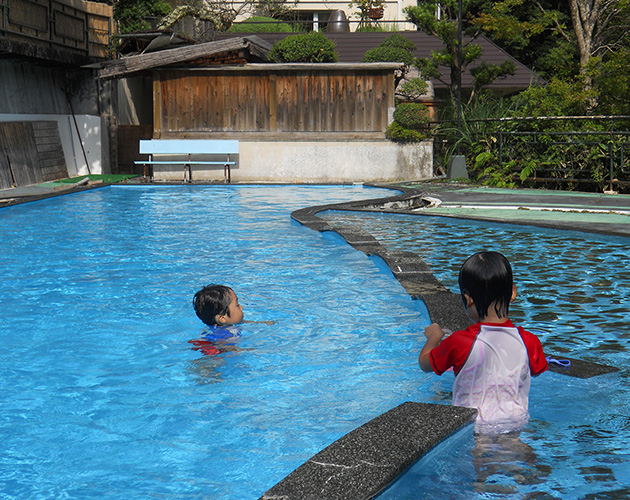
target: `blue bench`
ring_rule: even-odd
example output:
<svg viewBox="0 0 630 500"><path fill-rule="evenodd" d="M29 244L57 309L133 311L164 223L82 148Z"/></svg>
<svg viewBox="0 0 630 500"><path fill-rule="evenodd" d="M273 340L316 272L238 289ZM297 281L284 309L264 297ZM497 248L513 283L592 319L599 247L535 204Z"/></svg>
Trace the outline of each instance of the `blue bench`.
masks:
<svg viewBox="0 0 630 500"><path fill-rule="evenodd" d="M181 139L154 139L152 140L139 140L139 154L149 154L148 160L135 161L136 164L144 165L144 177L153 177L151 165L184 165L184 182L192 182L192 165L223 165L225 182L231 182L231 166L238 162L231 160L230 155L237 155L239 151L239 140ZM216 156L224 156L226 159L216 159ZM209 160L210 155L215 159Z"/></svg>

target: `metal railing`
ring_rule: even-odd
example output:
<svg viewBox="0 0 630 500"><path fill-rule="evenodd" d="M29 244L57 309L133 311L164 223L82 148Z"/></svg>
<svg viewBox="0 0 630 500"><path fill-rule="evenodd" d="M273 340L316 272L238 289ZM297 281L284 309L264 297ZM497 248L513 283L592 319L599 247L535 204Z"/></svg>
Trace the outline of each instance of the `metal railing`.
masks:
<svg viewBox="0 0 630 500"><path fill-rule="evenodd" d="M576 116L509 118L467 120L463 148L467 153L468 167L478 174L480 169L473 168L482 149L489 159L484 166L493 166L508 179L520 186L526 186L586 190L613 190L620 188L630 188L630 158L627 152L630 147L630 115L611 116ZM444 167L440 162L447 163L450 152L455 148L452 130L449 139L438 132L434 141L434 154L436 165ZM577 123L585 121L593 122L590 127Z"/></svg>

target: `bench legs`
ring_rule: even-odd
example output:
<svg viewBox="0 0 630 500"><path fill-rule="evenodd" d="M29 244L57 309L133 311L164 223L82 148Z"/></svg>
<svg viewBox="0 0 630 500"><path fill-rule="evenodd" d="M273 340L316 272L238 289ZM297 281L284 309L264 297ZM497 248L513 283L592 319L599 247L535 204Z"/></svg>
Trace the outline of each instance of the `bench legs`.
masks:
<svg viewBox="0 0 630 500"><path fill-rule="evenodd" d="M143 167L144 167L143 172L143 178L146 180L152 180L153 178L153 167L152 165L144 164Z"/></svg>
<svg viewBox="0 0 630 500"><path fill-rule="evenodd" d="M192 168L191 164L186 164L184 167L184 182L192 182ZM224 169L224 183L231 183L231 170L229 164L225 164Z"/></svg>
<svg viewBox="0 0 630 500"><path fill-rule="evenodd" d="M224 167L224 178L226 183L231 183L231 174L230 165L228 164L227 163Z"/></svg>
<svg viewBox="0 0 630 500"><path fill-rule="evenodd" d="M186 164L185 166L184 164L184 182L192 182L192 168L190 164Z"/></svg>

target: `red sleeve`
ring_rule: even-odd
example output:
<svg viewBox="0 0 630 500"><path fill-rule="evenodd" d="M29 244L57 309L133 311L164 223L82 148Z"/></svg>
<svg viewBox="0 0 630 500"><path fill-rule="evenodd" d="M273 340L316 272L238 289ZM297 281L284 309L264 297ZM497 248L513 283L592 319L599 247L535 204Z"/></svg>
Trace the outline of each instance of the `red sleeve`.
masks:
<svg viewBox="0 0 630 500"><path fill-rule="evenodd" d="M435 373L440 375L452 367L456 376L467 360L471 348L480 328L480 324L478 323L464 330L457 331L445 339L435 348L430 351L430 359L432 367Z"/></svg>
<svg viewBox="0 0 630 500"><path fill-rule="evenodd" d="M548 366L548 363L543 351L541 343L537 336L525 330L521 327L518 327L519 332L528 352L530 372L533 376L537 376L547 370Z"/></svg>

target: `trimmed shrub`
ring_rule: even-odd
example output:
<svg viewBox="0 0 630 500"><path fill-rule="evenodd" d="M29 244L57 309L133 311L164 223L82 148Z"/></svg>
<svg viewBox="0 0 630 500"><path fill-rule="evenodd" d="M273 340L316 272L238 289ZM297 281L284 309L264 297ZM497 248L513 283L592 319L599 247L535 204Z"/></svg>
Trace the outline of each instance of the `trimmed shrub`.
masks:
<svg viewBox="0 0 630 500"><path fill-rule="evenodd" d="M335 47L334 43L318 32L312 32L310 33L290 36L275 43L272 48L269 55L270 60L279 63L301 62L306 63L337 62L338 56L334 49Z"/></svg>
<svg viewBox="0 0 630 500"><path fill-rule="evenodd" d="M394 142L420 142L424 140L428 136L424 133L420 132L417 130L407 129L401 126L398 122L395 121L390 124L386 130L385 135L388 139Z"/></svg>
<svg viewBox="0 0 630 500"><path fill-rule="evenodd" d="M400 34L393 34L386 38L379 46L382 47L395 47L403 49L412 52L417 48L416 45L404 36Z"/></svg>
<svg viewBox="0 0 630 500"><path fill-rule="evenodd" d="M428 108L424 104L418 103L401 103L396 106L393 114L395 122L399 123L404 129L421 130L426 128L430 120Z"/></svg>
<svg viewBox="0 0 630 500"><path fill-rule="evenodd" d="M282 22L272 18L260 16L253 16L242 22L233 24L229 29L228 32L232 33L236 32L241 33L273 33L284 32L288 33L292 32L292 28L290 24Z"/></svg>
<svg viewBox="0 0 630 500"><path fill-rule="evenodd" d="M413 58L412 54L408 51L404 49L395 47L386 47L380 46L369 50L365 53L362 59L362 62L399 62L408 66L412 64Z"/></svg>

